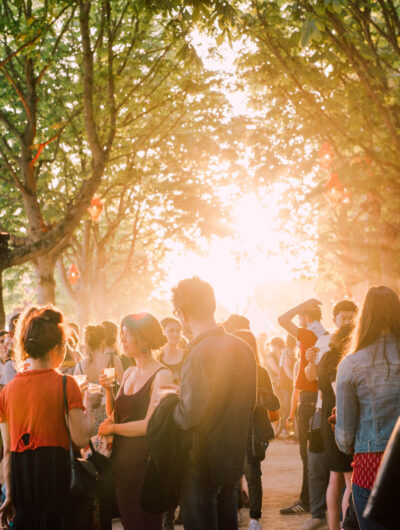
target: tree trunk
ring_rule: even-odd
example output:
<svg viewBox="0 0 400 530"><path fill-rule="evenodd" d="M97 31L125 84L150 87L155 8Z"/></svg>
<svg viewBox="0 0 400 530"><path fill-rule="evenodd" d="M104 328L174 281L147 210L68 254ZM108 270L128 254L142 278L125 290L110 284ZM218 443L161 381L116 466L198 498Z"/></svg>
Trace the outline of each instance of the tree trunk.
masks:
<svg viewBox="0 0 400 530"><path fill-rule="evenodd" d="M398 276L398 268L396 262L396 257L395 244L398 236L398 232L396 228L388 223L381 222L378 230L379 238L379 255L381 270L381 276L383 284L397 291L399 285Z"/></svg>
<svg viewBox="0 0 400 530"><path fill-rule="evenodd" d="M0 330L4 329L5 327L5 322L6 318L4 305L3 294L3 272L4 271L0 270Z"/></svg>
<svg viewBox="0 0 400 530"><path fill-rule="evenodd" d="M57 258L50 254L49 254L37 259L34 263L37 281L37 302L42 305L47 304L56 304L56 298L55 293L56 285L54 275L54 271Z"/></svg>
<svg viewBox="0 0 400 530"><path fill-rule="evenodd" d="M90 322L91 308L91 300L88 293L87 289L83 289L79 291L77 298L76 305L77 321L82 331Z"/></svg>

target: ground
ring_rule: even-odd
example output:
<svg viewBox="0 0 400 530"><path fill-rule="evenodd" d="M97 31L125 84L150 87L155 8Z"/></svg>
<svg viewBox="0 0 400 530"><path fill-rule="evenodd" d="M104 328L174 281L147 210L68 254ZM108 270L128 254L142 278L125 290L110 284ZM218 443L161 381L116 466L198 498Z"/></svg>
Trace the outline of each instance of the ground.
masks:
<svg viewBox="0 0 400 530"><path fill-rule="evenodd" d="M288 506L297 499L300 491L301 483L301 463L297 444L291 444L278 439L273 441L268 449L266 458L262 465L263 479L263 510L262 525L264 530L296 530L309 519L310 514L286 516L281 516L279 512L280 508ZM122 530L122 526L116 521L113 526L114 530ZM245 514L246 517L244 522L248 522L248 513L246 509ZM176 527L175 530L180 530L184 527ZM243 527L247 527L246 523Z"/></svg>

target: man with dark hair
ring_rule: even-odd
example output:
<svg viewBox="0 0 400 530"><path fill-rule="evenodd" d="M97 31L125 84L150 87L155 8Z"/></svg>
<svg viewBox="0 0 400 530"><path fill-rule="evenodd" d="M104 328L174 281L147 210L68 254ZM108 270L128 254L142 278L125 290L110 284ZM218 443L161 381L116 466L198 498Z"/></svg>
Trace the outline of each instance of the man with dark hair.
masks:
<svg viewBox="0 0 400 530"><path fill-rule="evenodd" d="M254 410L256 398L256 364L254 354L246 343L217 326L214 317L216 303L213 288L207 283L195 277L181 281L173 290L174 313L179 319L184 330L189 330L194 337L187 347L188 355L181 372L180 401L174 412L174 420L181 429L193 431L193 443L190 464L182 485L181 504L185 530L206 530L238 529L237 511L236 484L242 473L250 422Z"/></svg>
<svg viewBox="0 0 400 530"><path fill-rule="evenodd" d="M330 501L330 496L327 492L329 481L329 474L328 461L323 446L319 447L318 451L314 451L311 443L308 452L308 463L311 519L304 524L299 530L314 530L325 524L325 514L327 505ZM311 382L317 382L317 368L323 357L330 349L331 335L326 333L320 337L313 347L309 348L306 352L307 365L305 369L306 378ZM358 308L351 300L342 300L335 305L333 311L333 321L338 330L342 326L352 323L357 312ZM319 391L316 406L314 425L319 421L322 404L322 397Z"/></svg>
<svg viewBox="0 0 400 530"><path fill-rule="evenodd" d="M303 474L302 487L299 499L289 507L280 510L281 515L289 515L305 513L309 511L310 505L308 478L307 436L311 419L314 413L316 404L318 387L315 381L311 382L305 377L305 369L307 364L306 351L315 344L318 338L327 332L320 323L321 317L320 301L311 299L291 309L277 319L279 324L290 334L298 339L300 351L300 360L298 373L296 377L289 416L287 421L288 425L294 422L298 399L298 430L300 453L303 465ZM299 317L300 328L292 322L295 316Z"/></svg>
<svg viewBox="0 0 400 530"><path fill-rule="evenodd" d="M249 320L245 317L241 315L236 314L232 314L223 325L223 326L227 332L229 332L237 330L250 330L250 324Z"/></svg>

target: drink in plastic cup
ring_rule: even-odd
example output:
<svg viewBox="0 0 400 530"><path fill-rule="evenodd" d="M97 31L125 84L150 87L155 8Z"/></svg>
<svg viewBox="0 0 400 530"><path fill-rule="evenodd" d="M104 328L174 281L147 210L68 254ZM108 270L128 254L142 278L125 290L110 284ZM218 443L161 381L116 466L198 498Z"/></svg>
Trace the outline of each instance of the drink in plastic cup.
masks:
<svg viewBox="0 0 400 530"><path fill-rule="evenodd" d="M115 371L115 367L108 367L110 368L105 368L103 372L105 376L113 382L115 381L115 377L116 375Z"/></svg>
<svg viewBox="0 0 400 530"><path fill-rule="evenodd" d="M73 376L79 386L81 386L85 383L87 379L87 375L83 374L78 374Z"/></svg>
<svg viewBox="0 0 400 530"><path fill-rule="evenodd" d="M99 384L93 383L89 383L88 388L89 393L101 393L102 389L102 386Z"/></svg>

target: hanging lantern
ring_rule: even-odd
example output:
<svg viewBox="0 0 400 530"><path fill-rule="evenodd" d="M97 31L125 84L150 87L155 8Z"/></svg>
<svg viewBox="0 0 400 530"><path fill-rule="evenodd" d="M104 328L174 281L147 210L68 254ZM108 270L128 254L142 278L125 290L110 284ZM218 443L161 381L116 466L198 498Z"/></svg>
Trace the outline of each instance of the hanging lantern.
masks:
<svg viewBox="0 0 400 530"><path fill-rule="evenodd" d="M319 164L322 168L327 170L330 169L334 159L334 154L331 147L329 143L325 142L321 147L320 151L319 152Z"/></svg>
<svg viewBox="0 0 400 530"><path fill-rule="evenodd" d="M329 181L324 185L325 189L338 191L342 191L345 189L344 188L341 182L337 173L333 172L332 171Z"/></svg>
<svg viewBox="0 0 400 530"><path fill-rule="evenodd" d="M337 173L332 172L329 180L324 186L327 199L330 204L336 206L342 203L349 203L350 199L350 194L341 182Z"/></svg>
<svg viewBox="0 0 400 530"><path fill-rule="evenodd" d="M80 275L80 272L76 264L72 263L74 264L71 264L68 270L67 276L69 281L72 284L70 285L75 285L78 283Z"/></svg>
<svg viewBox="0 0 400 530"><path fill-rule="evenodd" d="M103 208L103 203L101 199L98 195L94 195L91 202L91 206L87 209L91 217L92 221L97 222L102 212Z"/></svg>

